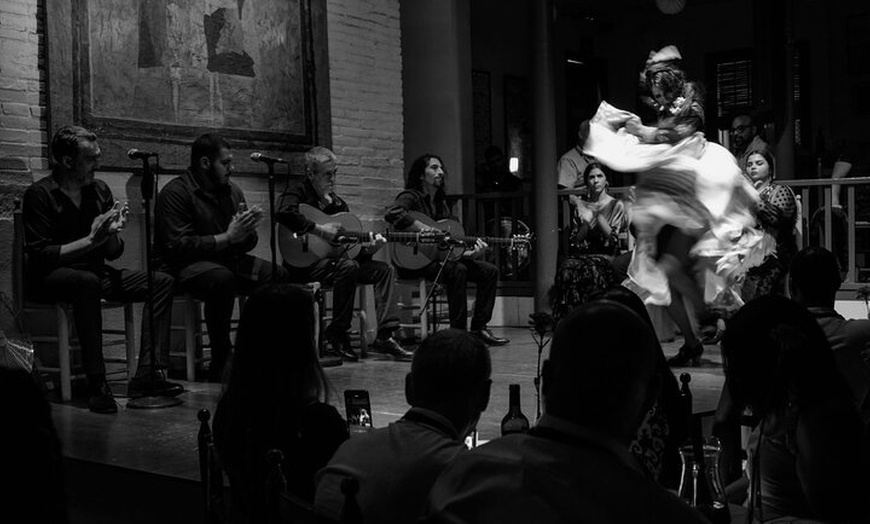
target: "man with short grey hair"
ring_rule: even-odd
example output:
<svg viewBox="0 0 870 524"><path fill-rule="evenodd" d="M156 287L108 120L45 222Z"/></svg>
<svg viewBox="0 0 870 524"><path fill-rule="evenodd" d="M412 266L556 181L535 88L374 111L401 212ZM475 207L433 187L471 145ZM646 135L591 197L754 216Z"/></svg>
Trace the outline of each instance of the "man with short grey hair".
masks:
<svg viewBox="0 0 870 524"><path fill-rule="evenodd" d="M353 259L342 256L317 260L306 267L296 267L284 261L292 282L306 282L317 281L333 287L333 320L323 331L331 351L346 361L358 361L358 356L350 347L349 335L357 284L374 284L378 334L371 350L384 352L401 361L410 361L412 353L405 350L393 336L393 332L400 326L393 294L395 271L391 265L372 259L373 254L385 244L383 235L372 235L374 242ZM311 148L305 155L306 178L289 186L280 197L276 215L277 221L298 235L313 235L333 243L341 233L340 224L329 219L329 215L350 212L347 203L336 194L337 159L334 153L326 147ZM306 209L300 209L301 204L322 213L323 221L313 220L305 215Z"/></svg>

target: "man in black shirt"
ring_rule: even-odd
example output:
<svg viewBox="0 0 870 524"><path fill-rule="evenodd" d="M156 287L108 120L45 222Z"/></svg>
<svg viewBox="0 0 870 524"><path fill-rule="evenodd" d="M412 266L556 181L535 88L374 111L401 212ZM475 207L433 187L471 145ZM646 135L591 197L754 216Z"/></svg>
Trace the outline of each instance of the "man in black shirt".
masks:
<svg viewBox="0 0 870 524"><path fill-rule="evenodd" d="M116 413L117 407L105 376L106 370L102 352L102 326L101 299L126 300L146 300L148 296L146 272L114 268L105 263L122 256L124 244L120 234L127 220L128 206L115 201L107 183L95 178L101 152L95 134L79 126L65 126L52 139L51 149L55 164L50 175L32 184L25 193L23 211L26 256L25 277L29 299L40 301L62 301L72 305L74 321L82 350L82 365L87 376L90 391L89 410L100 413ZM149 327L149 307L146 301L142 323L141 346L137 373L128 386L131 394L155 392L165 395L177 395L183 391L182 386L165 381L161 373L151 382L150 353L154 342ZM168 349L173 278L165 273L155 271L153 282L153 302L158 350L155 356L159 369L165 366Z"/></svg>
<svg viewBox="0 0 870 524"><path fill-rule="evenodd" d="M444 264L435 260L422 269L414 270L399 268L398 273L401 278L414 278L423 277L432 281L439 273L447 290L450 324L450 328L467 330L467 306L466 287L468 279L477 283L477 293L470 331L490 346L510 343L508 339L495 336L486 326L492 316L499 273L498 268L492 264L476 258L488 247L479 238L475 245L465 249L460 260L446 260ZM452 218L443 189L445 175L441 159L435 155L427 154L416 159L409 170L405 190L399 194L385 216L386 220L399 230L422 231L433 229L408 213L414 211L419 212L434 220Z"/></svg>
<svg viewBox="0 0 870 524"><path fill-rule="evenodd" d="M393 295L395 276L393 266L372 259L372 255L382 246L385 240L382 235L374 235L375 245L363 250L355 259L343 258L325 258L308 267L298 269L285 264L291 281L298 282L318 281L324 284L333 286L333 320L326 328L324 333L332 351L341 355L344 360L355 361L359 359L350 347L347 333L350 328L357 283L374 284L378 326L377 338L372 345L373 350L391 354L396 360L410 361L413 354L405 350L392 335L399 326ZM336 158L333 152L323 147L315 147L305 154L306 178L290 186L281 196L276 216L277 221L298 234L312 234L331 241L341 232L333 223L319 224L305 217L299 210L299 204L306 204L328 215L349 211L349 207L335 192Z"/></svg>
<svg viewBox="0 0 870 524"><path fill-rule="evenodd" d="M230 325L236 295L249 293L258 285L270 282L274 271L276 281L286 281L286 272L280 267L273 268L270 262L248 254L258 243L256 229L263 217L263 211L257 205L247 208L242 190L229 180L234 171L231 146L221 135L203 134L192 145L189 171L170 181L161 191L156 202L156 247L159 257L171 268L181 288L205 302L205 319L212 348L212 357L209 369L209 381L221 381L225 362L231 350Z"/></svg>

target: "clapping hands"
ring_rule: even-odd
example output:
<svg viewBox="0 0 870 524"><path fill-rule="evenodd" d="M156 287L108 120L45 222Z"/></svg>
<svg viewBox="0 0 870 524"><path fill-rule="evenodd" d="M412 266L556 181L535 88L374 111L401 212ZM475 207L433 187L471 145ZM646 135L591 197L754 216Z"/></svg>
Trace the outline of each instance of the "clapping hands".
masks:
<svg viewBox="0 0 870 524"><path fill-rule="evenodd" d="M264 213L260 206L254 205L235 214L230 223L227 232L230 243L236 244L242 242L252 234L255 234L257 228L263 217Z"/></svg>
<svg viewBox="0 0 870 524"><path fill-rule="evenodd" d="M113 236L118 234L125 227L129 212L129 207L127 203L122 203L116 201L112 208L106 212L97 216L92 223L90 237L93 244L97 246L101 245Z"/></svg>

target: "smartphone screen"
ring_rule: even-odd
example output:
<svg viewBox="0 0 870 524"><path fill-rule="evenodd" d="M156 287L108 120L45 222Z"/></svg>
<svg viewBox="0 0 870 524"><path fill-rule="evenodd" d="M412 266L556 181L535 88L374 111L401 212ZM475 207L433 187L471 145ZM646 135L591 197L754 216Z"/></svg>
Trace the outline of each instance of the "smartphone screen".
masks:
<svg viewBox="0 0 870 524"><path fill-rule="evenodd" d="M357 428L363 428L367 430L373 427L372 413L369 395L366 390L345 390L344 394L348 427L352 429Z"/></svg>

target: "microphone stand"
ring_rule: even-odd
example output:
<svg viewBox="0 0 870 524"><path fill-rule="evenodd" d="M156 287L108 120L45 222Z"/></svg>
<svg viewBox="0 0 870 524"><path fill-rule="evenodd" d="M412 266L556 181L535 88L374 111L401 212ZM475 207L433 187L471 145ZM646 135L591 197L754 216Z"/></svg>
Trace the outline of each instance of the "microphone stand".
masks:
<svg viewBox="0 0 870 524"><path fill-rule="evenodd" d="M277 264L276 261L276 230L274 205L275 199L275 183L274 162L268 162L268 183L269 205L270 229L270 240L271 262L272 266L270 276L270 284L274 284Z"/></svg>
<svg viewBox="0 0 870 524"><path fill-rule="evenodd" d="M457 247L453 241L448 237L446 240L448 246L453 245L447 248L447 252L444 257L440 262L438 271L434 279L431 281L432 285L421 305L421 315L428 315L428 307L436 292L441 284L440 282L446 263L449 259L452 252ZM438 322L437 314L438 316L437 301L433 310L433 332L436 330Z"/></svg>
<svg viewBox="0 0 870 524"><path fill-rule="evenodd" d="M154 271L152 255L151 208L151 202L157 183L157 175L152 172L148 159L143 157L143 176L141 184L141 190L145 215L145 235L144 242L145 250L144 259L147 278L147 303L149 320L148 325L150 337L150 371L149 378L151 386L142 397L131 399L127 402L127 408L142 409L158 409L176 406L182 403L181 399L174 397L166 397L156 392L155 386L157 379L157 369L156 352L158 348L158 342L161 338L155 328L155 323L153 297L153 283ZM159 172L159 158L155 170Z"/></svg>

